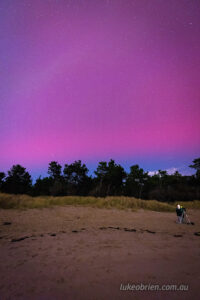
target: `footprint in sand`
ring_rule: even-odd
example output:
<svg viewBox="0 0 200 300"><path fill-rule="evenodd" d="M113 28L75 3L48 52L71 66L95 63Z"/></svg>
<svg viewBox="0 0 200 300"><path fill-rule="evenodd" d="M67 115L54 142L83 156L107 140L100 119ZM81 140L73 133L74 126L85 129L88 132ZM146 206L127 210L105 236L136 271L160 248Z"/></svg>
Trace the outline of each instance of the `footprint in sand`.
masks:
<svg viewBox="0 0 200 300"><path fill-rule="evenodd" d="M18 242L29 238L29 236L25 236L17 239L12 239L11 242Z"/></svg>
<svg viewBox="0 0 200 300"><path fill-rule="evenodd" d="M176 234L175 233L174 237L182 237L182 235Z"/></svg>
<svg viewBox="0 0 200 300"><path fill-rule="evenodd" d="M200 236L200 232L195 232L194 235L199 236Z"/></svg>

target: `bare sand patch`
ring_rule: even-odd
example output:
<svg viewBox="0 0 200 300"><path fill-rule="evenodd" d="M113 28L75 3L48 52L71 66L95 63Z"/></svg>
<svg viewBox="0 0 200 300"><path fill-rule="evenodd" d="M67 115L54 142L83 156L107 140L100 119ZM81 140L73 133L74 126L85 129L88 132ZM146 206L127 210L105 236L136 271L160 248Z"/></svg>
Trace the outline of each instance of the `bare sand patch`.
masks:
<svg viewBox="0 0 200 300"><path fill-rule="evenodd" d="M200 275L200 237L193 234L200 231L200 211L188 210L191 220L195 222L194 226L175 223L176 218L175 214L140 210L136 212L113 209L103 209L84 207L63 206L39 209L17 210L0 210L0 299L109 299L200 299L199 289ZM126 285L127 283L134 284L184 284L189 286L189 291L120 291L120 284ZM3 225L6 221L11 224Z"/></svg>

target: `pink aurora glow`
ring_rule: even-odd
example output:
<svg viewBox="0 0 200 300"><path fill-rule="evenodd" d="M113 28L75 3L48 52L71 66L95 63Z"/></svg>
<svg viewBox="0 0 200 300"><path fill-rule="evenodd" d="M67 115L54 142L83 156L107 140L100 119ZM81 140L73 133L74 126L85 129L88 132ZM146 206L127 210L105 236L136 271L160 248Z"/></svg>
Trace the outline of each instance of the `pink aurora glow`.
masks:
<svg viewBox="0 0 200 300"><path fill-rule="evenodd" d="M0 149L0 166L5 169L17 162L32 168L48 163L53 159L60 161L80 159L87 161L98 161L108 157L116 158L123 162L141 156L155 170L158 166L157 161L163 161L170 156L180 164L179 158L191 159L198 155L200 148L200 123L199 119L200 103L200 93L198 81L200 77L200 3L196 1L149 1L145 0L137 1L127 0L67 1L2 1L1 8L0 29L2 38L1 77L0 87L2 92L0 107L1 114Z"/></svg>

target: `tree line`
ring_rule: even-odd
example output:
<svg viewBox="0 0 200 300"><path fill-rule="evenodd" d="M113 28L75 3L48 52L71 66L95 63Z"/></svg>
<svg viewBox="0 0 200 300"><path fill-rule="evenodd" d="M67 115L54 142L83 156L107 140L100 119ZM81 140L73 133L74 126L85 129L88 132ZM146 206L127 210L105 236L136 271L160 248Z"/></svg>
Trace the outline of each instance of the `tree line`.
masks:
<svg viewBox="0 0 200 300"><path fill-rule="evenodd" d="M94 176L88 176L89 171L85 164L79 160L69 164L65 164L63 169L59 162L54 161L50 162L48 168L48 176L43 178L39 177L33 185L31 176L24 167L18 164L13 166L6 174L0 171L0 191L5 193L20 194L27 194L33 196L47 195L58 196L70 195L91 196L101 197L110 196L128 196L146 199L155 199L161 201L191 201L200 199L200 158L193 159L193 164L188 166L196 170L196 174L189 176L183 176L177 170L174 174L170 175L165 171L159 170L155 175L151 176L136 164L131 166L129 172L125 172L124 168L120 164L116 164L112 158L109 162L103 161L99 162L97 168L94 172Z"/></svg>

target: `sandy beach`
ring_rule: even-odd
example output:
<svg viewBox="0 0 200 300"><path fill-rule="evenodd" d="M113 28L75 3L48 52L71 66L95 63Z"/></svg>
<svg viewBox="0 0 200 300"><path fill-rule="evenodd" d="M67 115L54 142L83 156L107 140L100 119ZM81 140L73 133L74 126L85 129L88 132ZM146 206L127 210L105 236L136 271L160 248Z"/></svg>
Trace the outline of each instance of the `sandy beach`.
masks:
<svg viewBox="0 0 200 300"><path fill-rule="evenodd" d="M111 209L100 209L87 207L65 206L39 209L15 210L0 210L0 299L54 299L58 300L63 299L88 299L163 299L191 299L196 300L200 298L199 284L200 280L200 236L193 234L200 231L200 211L188 210L188 215L195 225L175 224L176 217L175 213L156 212L141 210L136 211ZM122 287L141 284L176 285L188 285L188 291L144 291L122 290Z"/></svg>

